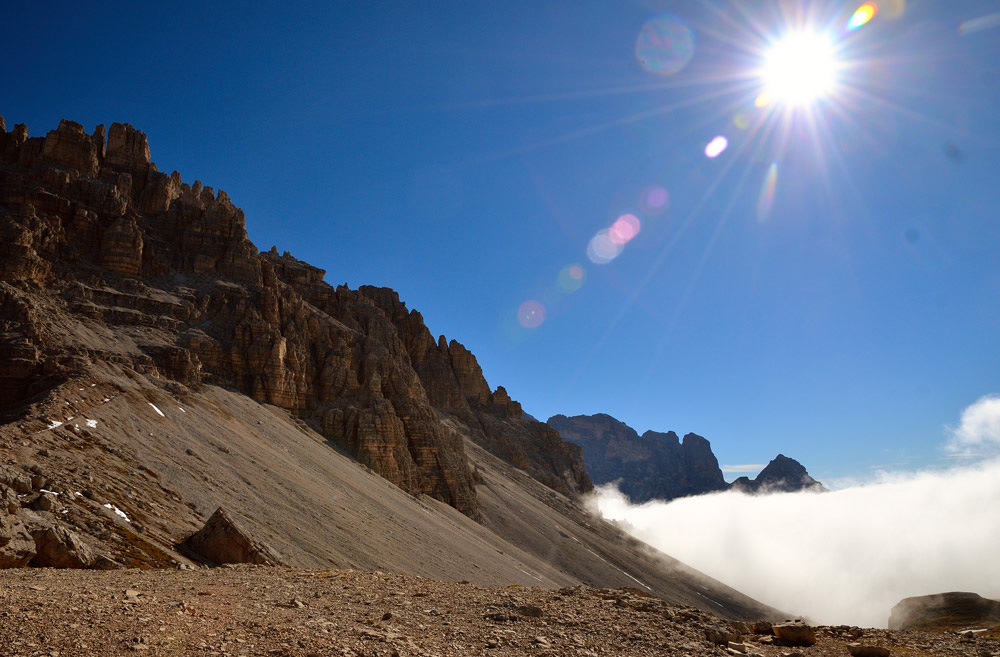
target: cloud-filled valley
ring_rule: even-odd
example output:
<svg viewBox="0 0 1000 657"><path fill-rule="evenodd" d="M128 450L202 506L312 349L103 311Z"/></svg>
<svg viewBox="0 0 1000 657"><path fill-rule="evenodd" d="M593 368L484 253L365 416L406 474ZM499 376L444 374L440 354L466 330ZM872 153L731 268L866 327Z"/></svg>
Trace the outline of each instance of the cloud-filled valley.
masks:
<svg viewBox="0 0 1000 657"><path fill-rule="evenodd" d="M885 627L890 608L904 597L956 590L973 591L987 597L1000 598L1000 561L996 557L1000 539L1000 458L944 471L897 475L883 474L877 483L824 493L805 492L755 496L726 492L632 506L612 485L600 488L590 501L606 518L619 521L636 537L763 602L818 623Z"/></svg>

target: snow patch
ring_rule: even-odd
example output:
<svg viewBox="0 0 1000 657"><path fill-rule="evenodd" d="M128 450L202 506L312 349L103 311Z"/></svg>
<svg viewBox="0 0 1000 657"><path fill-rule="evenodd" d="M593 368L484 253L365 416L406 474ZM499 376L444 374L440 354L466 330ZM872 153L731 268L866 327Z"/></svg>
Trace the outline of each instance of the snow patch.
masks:
<svg viewBox="0 0 1000 657"><path fill-rule="evenodd" d="M111 509L118 515L122 517L126 522L131 522L126 513L116 506L110 503L105 503L103 506L106 508Z"/></svg>
<svg viewBox="0 0 1000 657"><path fill-rule="evenodd" d="M155 405L151 403L148 404L162 417L165 417L165 414Z"/></svg>
<svg viewBox="0 0 1000 657"><path fill-rule="evenodd" d="M98 424L97 420L88 419L86 422L87 427L92 428L97 428Z"/></svg>
<svg viewBox="0 0 1000 657"><path fill-rule="evenodd" d="M186 413L185 409L181 408L183 407L178 407L178 408L182 413Z"/></svg>
<svg viewBox="0 0 1000 657"><path fill-rule="evenodd" d="M43 488L39 488L40 492L52 494L57 496L61 493L55 491L49 490Z"/></svg>
<svg viewBox="0 0 1000 657"><path fill-rule="evenodd" d="M47 429L53 429L58 427L62 425L63 423L64 422L52 420L54 421L51 421L50 425L45 428Z"/></svg>

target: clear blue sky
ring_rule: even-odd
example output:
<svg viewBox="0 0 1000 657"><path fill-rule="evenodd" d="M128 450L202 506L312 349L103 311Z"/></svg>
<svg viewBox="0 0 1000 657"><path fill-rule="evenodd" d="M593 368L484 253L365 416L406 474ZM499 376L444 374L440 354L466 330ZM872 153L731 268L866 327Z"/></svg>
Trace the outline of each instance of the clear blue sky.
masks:
<svg viewBox="0 0 1000 657"><path fill-rule="evenodd" d="M813 1L809 12L840 48L840 83L824 100L794 112L779 104L755 108L762 44L780 38L798 3L786 3L784 19L775 2L440 2L23 3L5 8L0 115L39 136L67 117L88 127L122 120L146 131L158 167L224 190L246 211L249 235L261 250L276 246L327 270L328 283L389 285L423 315L432 332L459 340L477 355L491 386L502 385L535 416L606 412L637 428L699 433L709 438L723 464L765 463L779 451L799 459L820 479L864 475L872 465L915 467L940 463L946 426L980 396L1000 391L1000 121L1000 17L992 0L886 3L867 25L848 33L843 28L857 4ZM626 212L638 216L642 229L612 262L597 265L587 257L590 239ZM641 66L635 49L645 21L671 12L675 50L652 49ZM545 306L545 320L534 329L518 325L518 308L529 299ZM656 216L638 201L650 185L669 192L669 208ZM558 273L576 263L585 275L578 291L560 292ZM776 173L770 211L757 212L772 162ZM711 160L703 149L717 135L727 136L729 148Z"/></svg>

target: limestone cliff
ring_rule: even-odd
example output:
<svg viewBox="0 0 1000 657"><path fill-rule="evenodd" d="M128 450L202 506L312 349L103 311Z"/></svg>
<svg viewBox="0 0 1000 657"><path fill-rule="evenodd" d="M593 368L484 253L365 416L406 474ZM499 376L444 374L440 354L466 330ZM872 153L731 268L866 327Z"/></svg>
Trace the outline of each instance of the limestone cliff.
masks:
<svg viewBox="0 0 1000 657"><path fill-rule="evenodd" d="M115 363L151 378L170 379L187 386L208 383L234 388L258 401L289 410L379 474L411 493L431 495L474 517L478 513L473 474L468 465L463 442L465 435L555 488L572 494L590 488L578 448L562 442L549 427L521 419L520 406L501 388L491 392L473 355L456 342L434 341L418 312L410 312L390 289L333 287L323 281L324 271L273 250L261 254L247 237L243 212L221 191L159 171L151 159L147 135L127 124L100 125L89 135L80 124L64 120L44 137L31 138L23 124L8 132L0 117L0 410L6 413L97 363Z"/></svg>
<svg viewBox="0 0 1000 657"><path fill-rule="evenodd" d="M749 494L787 492L804 490L825 491L821 483L812 478L799 462L780 454L768 464L754 480L743 476L727 484L708 440L690 432L682 440L672 431L665 433L647 431L641 436L629 426L606 414L597 415L567 417L560 414L548 419L548 423L555 428L563 439L582 446L588 473L596 484L616 482L620 490L635 503L656 499L665 500L729 489Z"/></svg>
<svg viewBox="0 0 1000 657"><path fill-rule="evenodd" d="M717 460L712 451L709 441L693 433L685 435L682 442L674 432L663 433L647 431L640 437L634 429L606 414L598 414L591 416L554 416L547 421L566 440L582 446L588 472L595 483L600 484L618 481L619 489L635 503L656 499L669 499L721 490L727 487Z"/></svg>

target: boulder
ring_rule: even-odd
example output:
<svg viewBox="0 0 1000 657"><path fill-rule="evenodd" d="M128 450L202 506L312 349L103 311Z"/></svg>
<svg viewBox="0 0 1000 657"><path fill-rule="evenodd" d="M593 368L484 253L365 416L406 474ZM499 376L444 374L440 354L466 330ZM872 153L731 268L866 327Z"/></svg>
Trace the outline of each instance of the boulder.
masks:
<svg viewBox="0 0 1000 657"><path fill-rule="evenodd" d="M101 555L84 543L75 533L64 527L55 525L31 530L31 534L34 540L35 555L30 561L28 565L34 567L65 568L90 568L96 563Z"/></svg>
<svg viewBox="0 0 1000 657"><path fill-rule="evenodd" d="M265 565L282 565L281 558L274 550L265 544L254 539L227 511L219 507L200 530L183 541L182 547L215 564L242 563Z"/></svg>
<svg viewBox="0 0 1000 657"><path fill-rule="evenodd" d="M963 628L975 625L1000 625L1000 601L987 599L973 592L949 592L945 593L905 598L892 608L888 622L888 628L897 630L914 629L952 629Z"/></svg>
<svg viewBox="0 0 1000 657"><path fill-rule="evenodd" d="M0 568L14 568L26 566L36 554L35 542L25 526L17 515L9 513L6 504L4 508L0 508Z"/></svg>
<svg viewBox="0 0 1000 657"><path fill-rule="evenodd" d="M816 635L814 629L801 621L797 620L773 625L772 630L777 638L783 642L789 645L810 646L816 643Z"/></svg>

